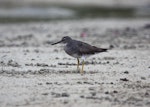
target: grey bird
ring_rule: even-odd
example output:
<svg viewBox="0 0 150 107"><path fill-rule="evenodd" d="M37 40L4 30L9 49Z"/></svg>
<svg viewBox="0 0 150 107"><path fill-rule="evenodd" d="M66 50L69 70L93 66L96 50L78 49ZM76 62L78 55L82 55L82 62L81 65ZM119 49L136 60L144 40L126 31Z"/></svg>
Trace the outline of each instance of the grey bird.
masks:
<svg viewBox="0 0 150 107"><path fill-rule="evenodd" d="M82 64L82 68L80 72L82 75L84 72L83 68L84 69L85 58L89 56L97 53L106 52L107 50L108 49L100 48L99 48L95 46L93 46L81 41L75 40L68 36L63 37L60 41L59 41L55 43L51 44L52 45L58 44L59 43L63 43L65 44L64 49L65 52L69 55L75 58L77 58L77 68L79 71L79 62L80 64L79 58L83 59Z"/></svg>

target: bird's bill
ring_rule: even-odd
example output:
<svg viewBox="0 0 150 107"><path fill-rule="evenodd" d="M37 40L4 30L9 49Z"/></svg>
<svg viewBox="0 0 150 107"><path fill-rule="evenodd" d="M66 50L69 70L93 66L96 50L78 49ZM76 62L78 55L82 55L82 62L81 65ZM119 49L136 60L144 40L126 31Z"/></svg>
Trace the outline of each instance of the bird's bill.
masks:
<svg viewBox="0 0 150 107"><path fill-rule="evenodd" d="M55 43L54 43L50 45L55 45L62 42L62 41L62 40Z"/></svg>

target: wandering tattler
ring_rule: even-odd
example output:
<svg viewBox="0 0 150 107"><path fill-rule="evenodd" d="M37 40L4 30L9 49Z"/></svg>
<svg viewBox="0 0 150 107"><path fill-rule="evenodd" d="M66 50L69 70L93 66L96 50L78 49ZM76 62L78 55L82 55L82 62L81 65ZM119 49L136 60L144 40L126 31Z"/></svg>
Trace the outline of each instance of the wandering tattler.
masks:
<svg viewBox="0 0 150 107"><path fill-rule="evenodd" d="M65 52L69 55L75 58L77 58L77 68L79 71L79 65L80 61L79 63L79 59L80 57L83 61L82 62L82 70L80 72L82 75L84 71L83 72L85 58L96 53L105 52L108 50L106 49L100 48L93 46L90 45L86 43L79 41L75 40L68 36L63 37L60 41L59 41L55 43L51 44L52 45L59 44L57 43L62 43L66 44L64 47Z"/></svg>

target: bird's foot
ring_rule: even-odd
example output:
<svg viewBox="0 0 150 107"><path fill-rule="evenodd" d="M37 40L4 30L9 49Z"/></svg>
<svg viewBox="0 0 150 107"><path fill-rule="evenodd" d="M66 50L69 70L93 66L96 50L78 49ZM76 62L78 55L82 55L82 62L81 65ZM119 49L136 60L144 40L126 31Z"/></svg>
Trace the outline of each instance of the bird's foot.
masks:
<svg viewBox="0 0 150 107"><path fill-rule="evenodd" d="M80 74L83 75L86 73L82 71L81 72L80 70Z"/></svg>
<svg viewBox="0 0 150 107"><path fill-rule="evenodd" d="M81 68L77 67L77 73L80 73L80 69Z"/></svg>

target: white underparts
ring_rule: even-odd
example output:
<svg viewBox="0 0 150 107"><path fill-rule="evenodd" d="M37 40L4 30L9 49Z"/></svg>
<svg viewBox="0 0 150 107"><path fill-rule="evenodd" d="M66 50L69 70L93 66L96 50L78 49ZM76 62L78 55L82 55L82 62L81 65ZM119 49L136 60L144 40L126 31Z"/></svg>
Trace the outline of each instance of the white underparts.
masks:
<svg viewBox="0 0 150 107"><path fill-rule="evenodd" d="M86 62L85 61L88 56L87 55L83 55L81 58L82 62Z"/></svg>

